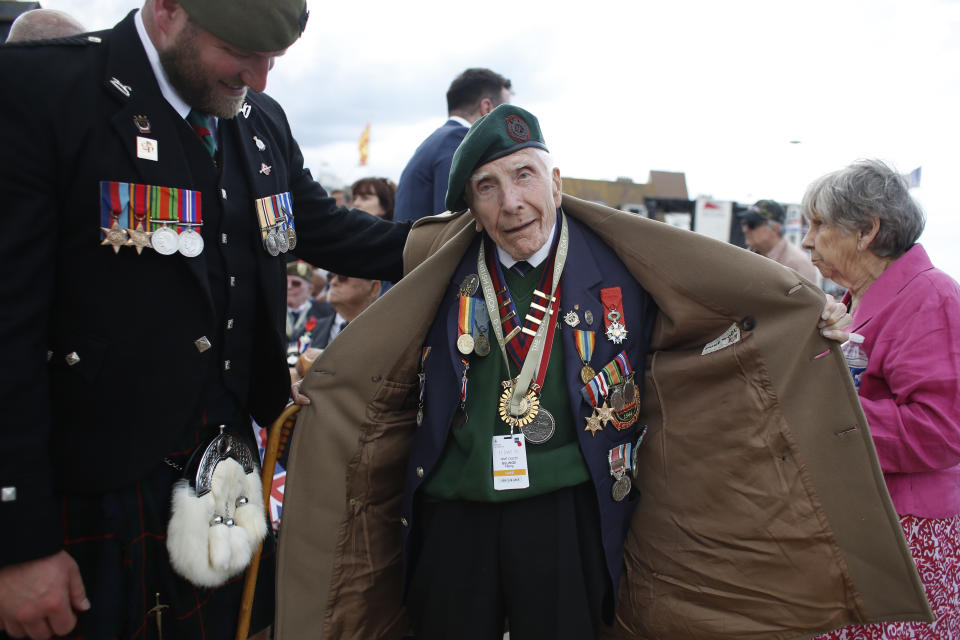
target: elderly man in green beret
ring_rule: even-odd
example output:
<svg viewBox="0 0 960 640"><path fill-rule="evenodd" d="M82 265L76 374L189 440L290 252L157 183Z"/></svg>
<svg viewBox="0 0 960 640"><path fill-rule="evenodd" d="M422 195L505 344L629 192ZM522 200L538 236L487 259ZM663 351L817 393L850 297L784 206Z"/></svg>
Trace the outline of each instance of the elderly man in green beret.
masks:
<svg viewBox="0 0 960 640"><path fill-rule="evenodd" d="M565 195L536 118L521 107L501 105L475 123L454 155L446 201L450 213L417 221L405 249L405 277L324 351L301 384L309 403L301 412L289 460L279 560L277 639L298 639L318 631L341 640L399 639L411 625L417 639L499 639L508 624L511 640L593 639L614 623L620 638L756 640L805 636L850 621L924 615L923 593L892 510L842 356L829 339L845 338L846 310L791 270L727 244Z"/></svg>
<svg viewBox="0 0 960 640"><path fill-rule="evenodd" d="M284 263L293 255L342 275L397 281L401 276L401 253L409 228L337 206L310 174L281 107L263 92L273 63L298 39L307 22L306 0L148 0L112 29L49 42L6 46L0 52L2 170L0 192L6 224L20 230L0 238L0 407L0 457L0 635L41 638L72 632L82 638L233 638L236 625L242 574L265 531L250 416L268 426L283 409L291 389L285 362ZM272 543L267 539L253 612L253 630L264 630L272 621Z"/></svg>

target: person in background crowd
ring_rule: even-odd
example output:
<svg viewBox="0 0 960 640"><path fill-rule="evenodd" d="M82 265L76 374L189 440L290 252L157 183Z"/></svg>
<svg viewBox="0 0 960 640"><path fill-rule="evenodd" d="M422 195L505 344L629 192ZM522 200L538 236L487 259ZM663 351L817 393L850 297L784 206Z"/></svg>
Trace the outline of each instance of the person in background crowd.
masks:
<svg viewBox="0 0 960 640"><path fill-rule="evenodd" d="M392 181L386 178L370 177L357 180L351 187L351 199L353 207L388 220L393 220L395 200L397 187ZM381 284L380 295L385 294L392 286L392 282L384 280Z"/></svg>
<svg viewBox="0 0 960 640"><path fill-rule="evenodd" d="M443 212L449 174L453 155L472 123L499 105L510 102L512 85L510 80L488 69L482 68L469 68L454 79L446 93L449 120L422 142L402 172L397 191L396 221L413 221L422 217Z"/></svg>
<svg viewBox="0 0 960 640"><path fill-rule="evenodd" d="M394 207L397 187L392 181L386 178L372 177L358 179L351 187L351 207L358 209L387 220L394 220Z"/></svg>
<svg viewBox="0 0 960 640"><path fill-rule="evenodd" d="M381 281L344 276L335 274L329 274L329 289L327 295L328 305L333 312L317 318L316 326L312 329L309 347L302 351L299 358L294 360L292 364L297 371L291 373L293 383L293 398L301 404L309 404L308 398L298 393L298 382L306 373L312 363L341 331L381 295Z"/></svg>
<svg viewBox="0 0 960 640"><path fill-rule="evenodd" d="M282 107L264 92L273 63L299 38L308 20L305 0L147 0L112 29L74 38L0 47L0 159L0 193L3 221L19 230L0 237L0 458L0 630L13 637L125 638L152 636L222 640L235 636L244 569L266 527L255 507L259 494L203 503L190 527L176 527L170 498L206 489L188 465L191 453L223 432L247 479L253 443L250 418L269 425L289 401L290 383L285 357L283 263L293 244L297 256L355 277L399 279L408 225L397 225L362 212L339 209L306 168ZM250 629L266 635L273 620L273 544L266 537ZM230 496L249 492L240 478L221 487Z"/></svg>
<svg viewBox="0 0 960 640"><path fill-rule="evenodd" d="M785 212L782 206L773 200L759 200L745 211L737 214L740 219L747 246L751 250L797 271L800 275L814 283L817 283L817 271L806 254L783 238L784 232Z"/></svg>
<svg viewBox="0 0 960 640"><path fill-rule="evenodd" d="M330 192L331 197L335 199L337 206L350 206L350 194L346 190L342 189L335 189Z"/></svg>
<svg viewBox="0 0 960 640"><path fill-rule="evenodd" d="M35 9L20 14L11 25L6 42L10 43L42 40L74 36L88 31L81 23L72 16L64 12L50 9Z"/></svg>
<svg viewBox="0 0 960 640"><path fill-rule="evenodd" d="M844 628L819 637L823 640L937 640L960 637L960 286L951 277L935 268L918 240L924 227L924 216L902 177L881 161L863 160L813 181L802 199L802 212L811 225L803 243L822 275L848 288L844 301L852 313L854 337L843 346L888 488L936 619L933 624L899 623Z"/></svg>
<svg viewBox="0 0 960 640"><path fill-rule="evenodd" d="M323 269L315 268L311 280L311 295L313 299L319 302L325 302L328 285L328 273Z"/></svg>
<svg viewBox="0 0 960 640"><path fill-rule="evenodd" d="M315 269L306 262L297 260L288 263L286 267L287 288L286 333L288 348L288 364L293 365L296 357L309 346L320 318L334 315L334 309L328 303L316 301L311 294L312 281Z"/></svg>

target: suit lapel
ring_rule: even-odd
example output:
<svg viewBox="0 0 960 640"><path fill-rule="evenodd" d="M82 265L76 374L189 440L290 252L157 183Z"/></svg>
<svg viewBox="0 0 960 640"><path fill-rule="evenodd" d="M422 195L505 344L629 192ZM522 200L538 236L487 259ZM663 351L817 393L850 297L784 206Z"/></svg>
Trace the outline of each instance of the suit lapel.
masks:
<svg viewBox="0 0 960 640"><path fill-rule="evenodd" d="M569 250L561 281L562 289L560 318L556 319L564 325L561 331L564 348L564 368L572 414L579 424L582 402L579 391L583 385L580 375L583 364L576 347L574 335L575 330L585 330L594 331L596 335L596 350L590 364L596 369L603 364L598 357L605 349L602 343L603 337L603 317L599 294L602 281L602 274L588 245L582 226L568 215L569 235ZM575 327L566 326L563 316L575 308L580 323ZM587 326L583 316L588 309L594 317L592 325Z"/></svg>

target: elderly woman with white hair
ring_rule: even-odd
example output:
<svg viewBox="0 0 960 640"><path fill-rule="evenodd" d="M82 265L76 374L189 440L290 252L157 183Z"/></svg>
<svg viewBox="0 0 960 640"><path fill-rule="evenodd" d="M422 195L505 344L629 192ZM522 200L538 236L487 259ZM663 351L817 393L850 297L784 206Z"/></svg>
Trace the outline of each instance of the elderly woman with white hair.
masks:
<svg viewBox="0 0 960 640"><path fill-rule="evenodd" d="M916 242L924 227L924 215L912 198L902 177L880 161L864 160L824 176L812 183L803 198L802 209L811 226L802 243L822 274L849 289L844 299L853 318L854 339L843 347L870 428L886 483L925 587L936 620L933 624L903 623L846 627L820 637L831 639L923 639L960 638L960 358L960 285L946 274L934 268L924 248Z"/></svg>

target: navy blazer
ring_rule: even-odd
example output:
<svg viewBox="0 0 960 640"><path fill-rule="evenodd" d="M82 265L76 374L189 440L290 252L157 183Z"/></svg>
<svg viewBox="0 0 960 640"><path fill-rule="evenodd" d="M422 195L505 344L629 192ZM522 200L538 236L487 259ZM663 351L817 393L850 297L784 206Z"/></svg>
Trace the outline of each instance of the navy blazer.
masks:
<svg viewBox="0 0 960 640"><path fill-rule="evenodd" d="M571 409L582 453L587 463L597 497L607 568L615 594L623 562L623 544L637 497L634 490L625 501L617 502L612 499L612 479L607 458L609 450L623 443L635 442L637 425L620 432L610 424L594 435L584 429L592 408L582 397L580 372L583 365L575 345L573 331L561 318L578 304L581 324L576 329L596 331L597 336L591 365L597 372L624 349L632 367L642 373L656 309L650 295L641 288L612 251L583 224L568 216L570 248L561 279L560 330L564 347L564 369ZM475 273L481 235L478 235L458 267L448 287L426 341L431 351L424 364L424 420L415 434L405 479L402 513L409 526L403 529L405 580L409 580L412 563L415 494L428 477L442 455L459 398L460 354L454 347L457 337L458 288L465 276ZM622 344L614 344L605 337L604 315L600 295L601 289L615 286L622 290L624 315L628 336ZM589 327L583 320L585 310L590 310L595 318ZM642 397L642 374L637 376L638 394ZM489 357L501 357L495 344Z"/></svg>
<svg viewBox="0 0 960 640"><path fill-rule="evenodd" d="M398 221L413 221L426 216L444 212L446 208L445 202L453 154L470 129L451 118L421 143L403 171L398 185L393 218Z"/></svg>

